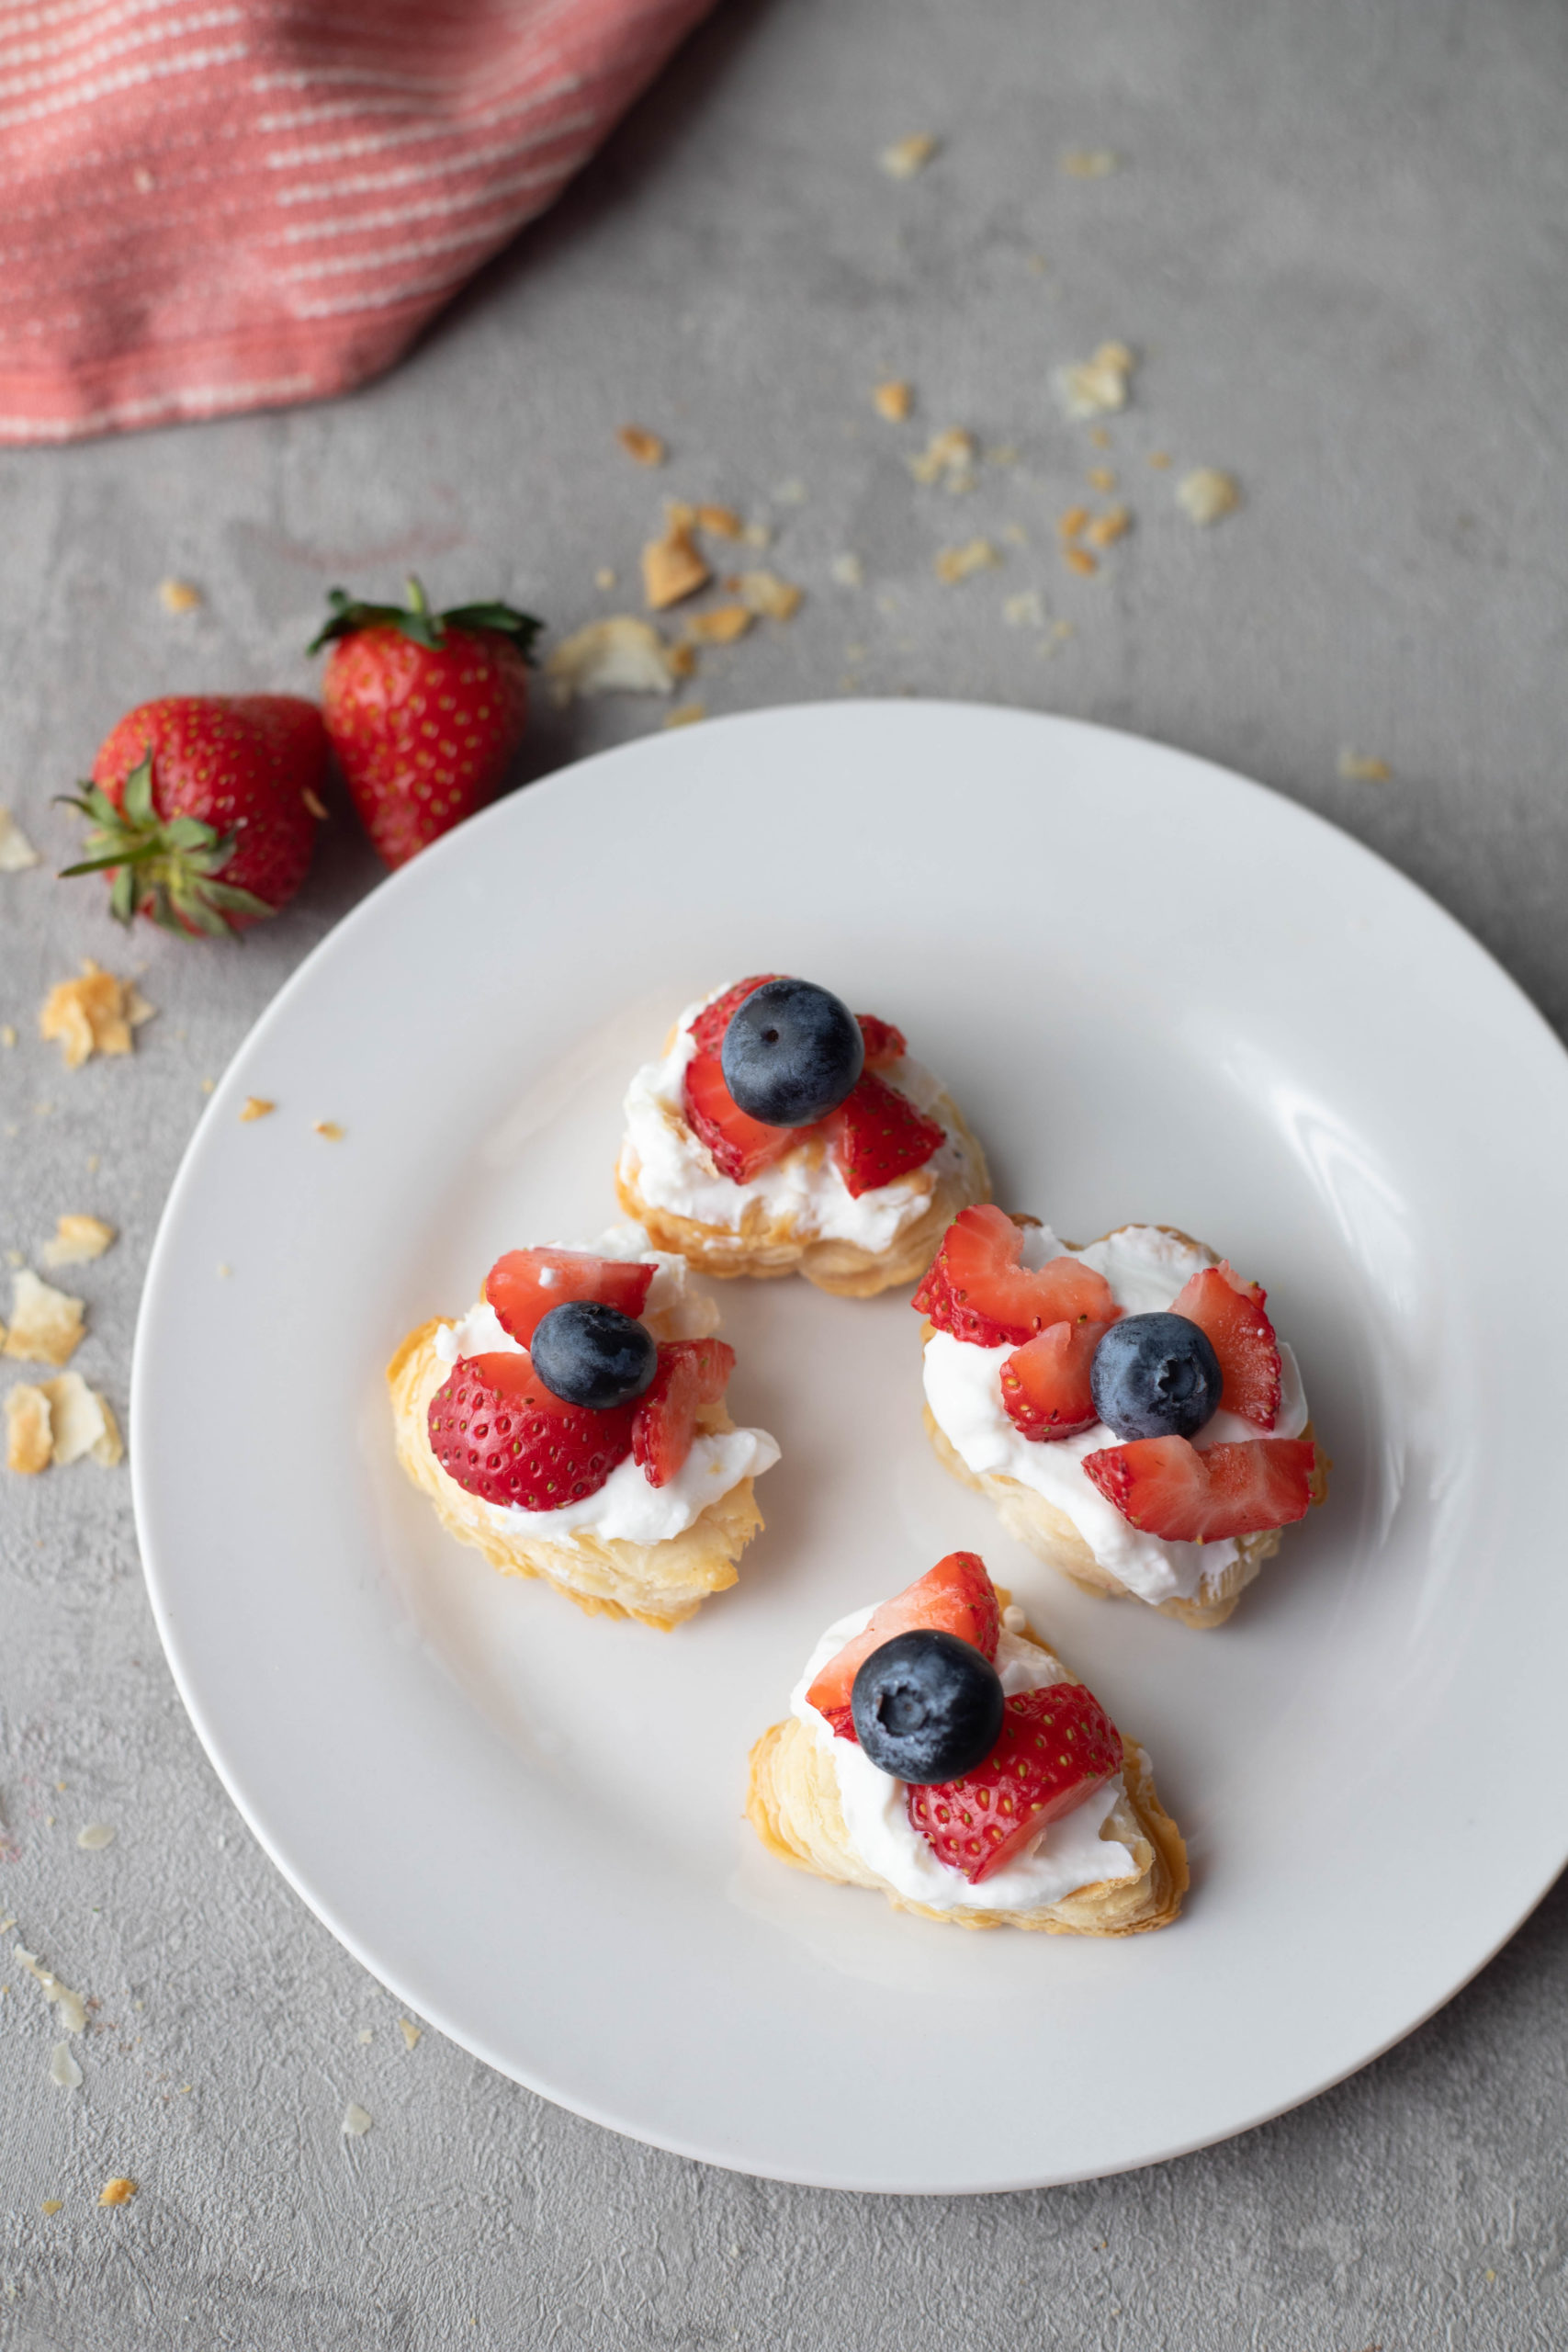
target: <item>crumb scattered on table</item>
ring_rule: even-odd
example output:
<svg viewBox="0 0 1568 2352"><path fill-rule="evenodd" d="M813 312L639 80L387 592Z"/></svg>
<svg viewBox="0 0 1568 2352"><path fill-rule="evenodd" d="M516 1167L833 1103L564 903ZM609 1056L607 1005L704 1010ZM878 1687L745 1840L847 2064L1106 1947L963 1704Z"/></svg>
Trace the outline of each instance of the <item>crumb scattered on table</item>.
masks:
<svg viewBox="0 0 1568 2352"><path fill-rule="evenodd" d="M996 567L1002 560L998 551L989 540L978 537L963 545L942 549L933 560L933 568L939 580L945 584L956 584L983 570Z"/></svg>
<svg viewBox="0 0 1568 2352"><path fill-rule="evenodd" d="M900 181L910 179L923 170L938 152L940 141L934 134L916 133L906 137L888 145L882 150L878 159L882 169L888 176Z"/></svg>
<svg viewBox="0 0 1568 2352"><path fill-rule="evenodd" d="M602 592L609 592L614 590L617 583L617 575L614 569L609 567L601 567L594 572L594 585Z"/></svg>
<svg viewBox="0 0 1568 2352"><path fill-rule="evenodd" d="M706 706L701 700L693 700L673 707L664 717L660 724L667 729L688 726L701 722L707 717Z"/></svg>
<svg viewBox="0 0 1568 2352"><path fill-rule="evenodd" d="M1044 628L1048 620L1040 591L1030 589L1010 595L1004 602L1002 609L1004 621L1010 628Z"/></svg>
<svg viewBox="0 0 1568 2352"><path fill-rule="evenodd" d="M1163 450L1156 450L1149 453L1146 461L1150 468L1158 470L1168 469L1173 461L1170 452Z"/></svg>
<svg viewBox="0 0 1568 2352"><path fill-rule="evenodd" d="M8 809L0 806L0 872L22 871L39 864L39 855Z"/></svg>
<svg viewBox="0 0 1568 2352"><path fill-rule="evenodd" d="M576 695L592 695L609 692L670 695L679 672L672 651L650 623L637 616L619 615L591 622L564 639L546 659L545 671L554 702L563 708Z"/></svg>
<svg viewBox="0 0 1568 2352"><path fill-rule="evenodd" d="M423 2030L407 2018L400 2016L397 2021L407 2049L412 2051L421 2039Z"/></svg>
<svg viewBox="0 0 1568 2352"><path fill-rule="evenodd" d="M912 477L924 486L940 485L954 492L974 488L976 446L974 435L961 427L948 427L934 435L924 451L909 458L908 461Z"/></svg>
<svg viewBox="0 0 1568 2352"><path fill-rule="evenodd" d="M1064 152L1059 159L1059 168L1066 175L1080 178L1099 178L1111 175L1118 169L1120 158L1112 150L1101 149L1076 149Z"/></svg>
<svg viewBox="0 0 1568 2352"><path fill-rule="evenodd" d="M836 583L846 588L857 588L863 584L863 568L860 557L853 552L846 551L834 558L829 566L830 575Z"/></svg>
<svg viewBox="0 0 1568 2352"><path fill-rule="evenodd" d="M750 610L761 616L784 621L792 617L802 602L803 591L768 570L755 570L740 574L731 584Z"/></svg>
<svg viewBox="0 0 1568 2352"><path fill-rule="evenodd" d="M685 634L693 640L701 643L731 643L750 630L755 616L751 609L743 603L732 603L715 607L708 611L687 616L684 622Z"/></svg>
<svg viewBox="0 0 1568 2352"><path fill-rule="evenodd" d="M160 583L158 591L159 600L165 611L172 615L184 615L199 608L205 601L201 590L191 582L170 576Z"/></svg>
<svg viewBox="0 0 1568 2352"><path fill-rule="evenodd" d="M350 2101L346 2107L341 2128L343 2134L349 2137L361 2137L372 2128L372 2119L366 2109L356 2102Z"/></svg>
<svg viewBox="0 0 1568 2352"><path fill-rule="evenodd" d="M1090 519L1082 534L1090 546L1102 550L1110 547L1124 536L1131 526L1133 518L1131 510L1125 503L1121 503Z"/></svg>
<svg viewBox="0 0 1568 2352"><path fill-rule="evenodd" d="M638 464L651 468L663 465L668 454L666 444L660 435L638 424L629 424L617 429L616 437L623 450Z"/></svg>
<svg viewBox="0 0 1568 2352"><path fill-rule="evenodd" d="M1108 342L1100 345L1090 360L1057 369L1054 381L1066 413L1077 420L1122 411L1128 401L1130 377L1134 365L1134 355L1123 342Z"/></svg>
<svg viewBox="0 0 1568 2352"><path fill-rule="evenodd" d="M238 1114L241 1123L251 1123L267 1116L276 1111L276 1105L274 1100L250 1095L245 1098Z"/></svg>
<svg viewBox="0 0 1568 2352"><path fill-rule="evenodd" d="M646 602L651 610L662 610L702 589L712 576L711 568L693 540L694 509L675 504L669 511L664 537L646 544L642 555L642 571Z"/></svg>
<svg viewBox="0 0 1568 2352"><path fill-rule="evenodd" d="M8 1392L6 1399L7 1469L21 1475L37 1475L49 1467L52 1457L50 1404L40 1387L17 1382Z"/></svg>
<svg viewBox="0 0 1568 2352"><path fill-rule="evenodd" d="M339 1140L344 1138L344 1129L338 1122L331 1120L321 1120L313 1123L313 1132L330 1140Z"/></svg>
<svg viewBox="0 0 1568 2352"><path fill-rule="evenodd" d="M95 1261L107 1250L116 1238L116 1229L104 1220L85 1213L66 1213L58 1217L55 1235L44 1244L40 1253L42 1263L51 1268Z"/></svg>
<svg viewBox="0 0 1568 2352"><path fill-rule="evenodd" d="M52 2046L49 2069L51 2080L56 2086L66 2089L79 2088L84 2081L83 2071L65 2042L59 2042Z"/></svg>
<svg viewBox="0 0 1568 2352"><path fill-rule="evenodd" d="M39 1034L46 1042L59 1041L66 1068L75 1069L96 1054L109 1056L128 1055L132 1051L134 1029L153 1016L154 1008L146 1003L133 981L122 980L90 959L85 959L79 978L55 985L39 1011Z"/></svg>
<svg viewBox="0 0 1568 2352"><path fill-rule="evenodd" d="M1193 523L1208 526L1231 513L1240 504L1241 492L1233 477L1213 468L1198 468L1185 474L1176 485L1176 500Z"/></svg>
<svg viewBox="0 0 1568 2352"><path fill-rule="evenodd" d="M85 1826L77 1833L76 1843L79 1849L89 1851L102 1850L114 1842L116 1831L109 1824L93 1823Z"/></svg>
<svg viewBox="0 0 1568 2352"><path fill-rule="evenodd" d="M720 503L698 503L695 512L696 526L706 533L728 539L739 539L743 533L743 518L734 510Z"/></svg>
<svg viewBox="0 0 1568 2352"><path fill-rule="evenodd" d="M1346 745L1340 749L1337 758L1337 774L1343 780L1375 783L1391 781L1392 770L1388 763L1379 756L1363 754Z"/></svg>
<svg viewBox="0 0 1568 2352"><path fill-rule="evenodd" d="M65 1364L85 1335L85 1302L56 1289L25 1267L13 1273L13 1315L0 1351L17 1360L42 1363L58 1367Z"/></svg>
<svg viewBox="0 0 1568 2352"><path fill-rule="evenodd" d="M115 2207L126 2204L138 2193L138 2183L128 2177L116 2177L107 2182L98 2198L98 2205Z"/></svg>
<svg viewBox="0 0 1568 2352"><path fill-rule="evenodd" d="M891 379L874 386L872 397L876 413L888 422L902 423L909 417L913 403L913 388L908 380Z"/></svg>

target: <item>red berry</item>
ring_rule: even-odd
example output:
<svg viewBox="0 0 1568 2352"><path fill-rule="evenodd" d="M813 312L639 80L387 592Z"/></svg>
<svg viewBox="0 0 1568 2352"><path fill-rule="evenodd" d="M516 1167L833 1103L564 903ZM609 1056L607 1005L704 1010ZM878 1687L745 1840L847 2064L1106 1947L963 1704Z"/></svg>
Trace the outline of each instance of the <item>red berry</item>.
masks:
<svg viewBox="0 0 1568 2352"><path fill-rule="evenodd" d="M107 871L111 877L111 910L127 922L139 911L176 932L219 935L264 918L283 906L299 888L311 858L327 757L327 741L319 709L298 696L170 696L138 707L117 724L99 749L77 807L94 820L84 860L67 872Z"/></svg>
<svg viewBox="0 0 1568 2352"><path fill-rule="evenodd" d="M636 1261L604 1260L588 1253L555 1249L535 1249L507 1252L494 1263L486 1277L480 1293L510 1337L527 1347L542 1317L568 1301L595 1301L612 1306L634 1319L641 1316L656 1269Z"/></svg>
<svg viewBox="0 0 1568 2352"><path fill-rule="evenodd" d="M824 1124L831 1140L832 1154L847 1190L853 1198L888 1183L923 1165L946 1139L942 1124L923 1114L908 1097L872 1071L865 1070L851 1092Z"/></svg>
<svg viewBox="0 0 1568 2352"><path fill-rule="evenodd" d="M1066 1321L1053 1324L1010 1356L1001 1368L1000 1381L1003 1405L1014 1426L1032 1442L1064 1439L1094 1425L1099 1419L1091 1396L1090 1373L1095 1350L1109 1322Z"/></svg>
<svg viewBox="0 0 1568 2352"><path fill-rule="evenodd" d="M1001 1736L987 1761L955 1781L927 1786L910 1785L907 1792L908 1817L943 1863L961 1871L971 1883L980 1883L1015 1860L1049 1823L1074 1808L1122 1768L1122 1738L1091 1692L1079 1684L1061 1683L1007 1699Z"/></svg>
<svg viewBox="0 0 1568 2352"><path fill-rule="evenodd" d="M1264 1439L1200 1450L1180 1437L1139 1440L1085 1455L1082 1466L1096 1487L1134 1527L1168 1541L1209 1542L1272 1530L1300 1520L1312 1503L1316 1449L1311 1439Z"/></svg>
<svg viewBox="0 0 1568 2352"><path fill-rule="evenodd" d="M1000 1606L995 1588L978 1555L952 1553L905 1590L879 1606L864 1629L832 1657L815 1679L807 1694L809 1703L828 1718L837 1736L854 1741L850 1696L857 1671L867 1657L898 1634L926 1628L948 1632L977 1647L988 1661L996 1658L1000 1629Z"/></svg>
<svg viewBox="0 0 1568 2352"><path fill-rule="evenodd" d="M655 1379L636 1404L632 1437L633 1453L653 1487L661 1487L676 1476L688 1458L698 1426L699 1408L721 1398L736 1363L735 1351L728 1343L710 1338L660 1344Z"/></svg>
<svg viewBox="0 0 1568 2352"><path fill-rule="evenodd" d="M1263 1430L1272 1430L1280 1409L1281 1394L1280 1359L1273 1327L1265 1310L1266 1293L1257 1284L1243 1284L1225 1261L1216 1268L1206 1268L1191 1277L1173 1302L1171 1310L1199 1325L1213 1344L1224 1374L1222 1408L1237 1414Z"/></svg>
<svg viewBox="0 0 1568 2352"><path fill-rule="evenodd" d="M901 1031L875 1016L861 1014L856 1016L863 1036L864 1047L864 1069L879 1072L904 1058L908 1050L906 1038Z"/></svg>
<svg viewBox="0 0 1568 2352"><path fill-rule="evenodd" d="M1033 1272L1021 1265L1024 1232L999 1208L987 1204L964 1209L951 1227L911 1303L939 1329L972 1344L997 1346L1009 1341L1017 1347L1056 1322L1085 1319L1103 1324L1118 1319L1121 1312L1104 1278L1070 1255L1058 1256Z"/></svg>
<svg viewBox="0 0 1568 2352"><path fill-rule="evenodd" d="M775 1127L750 1117L735 1103L725 1082L717 1048L699 1053L688 1066L685 1077L684 1103L688 1124L711 1155L720 1173L739 1183L745 1183L802 1140L807 1130Z"/></svg>
<svg viewBox="0 0 1568 2352"><path fill-rule="evenodd" d="M691 1032L699 1054L709 1053L718 1056L730 1020L742 1002L760 987L780 975L761 973L736 984L701 1009L691 1025Z"/></svg>
<svg viewBox="0 0 1568 2352"><path fill-rule="evenodd" d="M596 1410L568 1405L536 1379L527 1352L493 1352L462 1360L433 1398L426 1417L431 1446L442 1466L463 1489L489 1502L543 1512L557 1510L596 1492L632 1449L632 1406Z"/></svg>
<svg viewBox="0 0 1568 2352"><path fill-rule="evenodd" d="M321 684L326 727L352 797L376 849L389 866L398 866L493 797L525 730L527 712L527 652L539 623L504 605L467 606L434 615L417 581L410 580L411 608L358 604L340 590L332 591L333 616L310 650L335 639Z"/></svg>

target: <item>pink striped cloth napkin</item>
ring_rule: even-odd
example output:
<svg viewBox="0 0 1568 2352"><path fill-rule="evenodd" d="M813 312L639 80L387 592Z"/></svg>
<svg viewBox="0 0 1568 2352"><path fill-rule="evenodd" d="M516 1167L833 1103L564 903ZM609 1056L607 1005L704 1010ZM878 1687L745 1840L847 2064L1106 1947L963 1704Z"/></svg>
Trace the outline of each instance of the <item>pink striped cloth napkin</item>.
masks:
<svg viewBox="0 0 1568 2352"><path fill-rule="evenodd" d="M50 442L332 395L387 368L464 280L555 197L713 0L0 0L0 442Z"/></svg>

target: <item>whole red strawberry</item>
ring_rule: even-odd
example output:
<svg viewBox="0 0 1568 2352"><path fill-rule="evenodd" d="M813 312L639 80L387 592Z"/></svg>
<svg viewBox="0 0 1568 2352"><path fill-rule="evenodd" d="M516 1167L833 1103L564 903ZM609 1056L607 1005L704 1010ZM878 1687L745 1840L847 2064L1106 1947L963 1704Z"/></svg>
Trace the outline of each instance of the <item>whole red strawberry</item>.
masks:
<svg viewBox="0 0 1568 2352"><path fill-rule="evenodd" d="M221 936L277 911L299 888L311 860L328 750L325 729L317 706L293 695L172 695L138 707L114 727L94 760L91 781L68 800L93 821L83 859L64 873L108 872L111 911L128 924L139 911L177 933Z"/></svg>
<svg viewBox="0 0 1568 2352"><path fill-rule="evenodd" d="M394 868L493 798L525 730L527 710L526 660L541 622L502 603L480 604L433 614L419 581L410 578L408 607L359 603L339 588L329 592L333 616L308 650L334 640L321 687L327 732L361 820L382 859Z"/></svg>

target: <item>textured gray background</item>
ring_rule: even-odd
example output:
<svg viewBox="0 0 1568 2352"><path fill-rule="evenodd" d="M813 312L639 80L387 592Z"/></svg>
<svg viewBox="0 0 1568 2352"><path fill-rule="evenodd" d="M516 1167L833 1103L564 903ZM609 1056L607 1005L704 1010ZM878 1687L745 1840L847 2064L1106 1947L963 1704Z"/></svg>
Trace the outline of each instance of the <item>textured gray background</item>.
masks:
<svg viewBox="0 0 1568 2352"><path fill-rule="evenodd" d="M51 805L120 709L157 690L301 683L298 649L329 579L388 587L413 562L445 600L506 588L564 628L624 600L593 590L600 565L628 574L667 491L727 499L781 526L772 561L809 592L800 616L708 662L695 689L714 711L859 688L1014 701L1120 723L1228 761L1323 811L1395 859L1477 931L1561 1026L1568 1012L1562 813L1567 24L1550 0L731 0L554 214L490 271L394 379L337 406L0 460L0 790L57 863L73 829ZM751 2183L622 2143L496 2079L432 2034L406 2052L390 2002L285 1889L222 1796L171 1687L142 1596L126 1476L85 1464L0 1492L1 1912L18 1923L0 1939L0 2342L25 2347L595 2346L1274 2347L1274 2352L1543 2346L1563 2340L1568 1897L1560 1887L1482 1978L1399 2050L1311 2107L1218 2150L1119 2181L987 2200L892 2203ZM61 1209L95 1208L124 1228L114 1253L80 1273L93 1331L77 1362L124 1407L136 1295L161 1201L213 1077L285 973L376 876L370 856L339 821L297 909L240 952L137 940L157 1020L134 1060L66 1074L32 1032L39 998L86 952L128 967L92 887L0 876L0 1013L24 1034L0 1059L0 1244L31 1251ZM1135 397L1103 457L1054 407L1049 372L1111 336L1140 351ZM1097 580L1066 575L1053 528L1097 460L1116 466L1138 523ZM8 1951L19 1936L95 2001L76 2093L48 2081L51 2021ZM913 488L900 454L953 422L1021 452L962 500ZM658 723L658 705L626 701L539 718L525 773ZM1235 470L1246 509L1207 534L1180 516L1150 450ZM1016 523L1005 569L947 590L931 573L936 548ZM897 187L875 167L886 141L929 129L947 143L923 177ZM676 461L650 476L618 456L612 430L634 415L669 435ZM1050 657L1000 607L1029 586L1073 629ZM919 418L902 433L871 414L868 386L891 373L915 380ZM1102 146L1125 158L1111 178L1064 176L1060 151ZM175 621L153 593L169 572L201 583L204 610ZM1341 745L1388 760L1392 782L1341 781ZM142 2184L129 2210L99 2211L97 2186L122 2170ZM339 2135L347 2098L375 2117L367 2138ZM77 1849L89 1820L117 1827L107 1852ZM859 554L866 586L835 585L830 564Z"/></svg>

